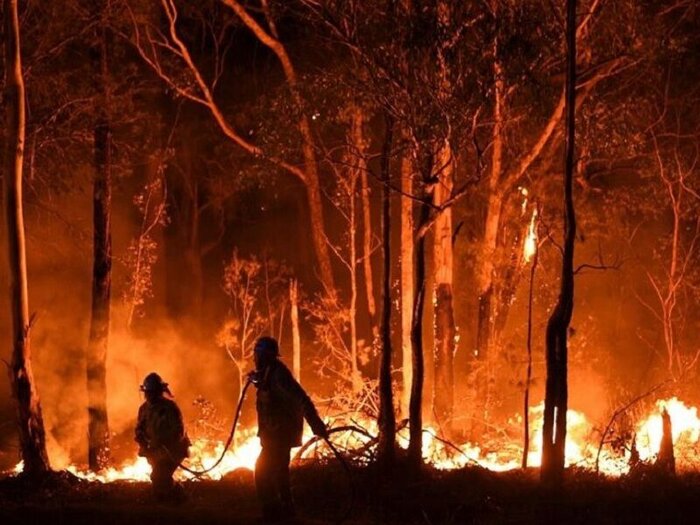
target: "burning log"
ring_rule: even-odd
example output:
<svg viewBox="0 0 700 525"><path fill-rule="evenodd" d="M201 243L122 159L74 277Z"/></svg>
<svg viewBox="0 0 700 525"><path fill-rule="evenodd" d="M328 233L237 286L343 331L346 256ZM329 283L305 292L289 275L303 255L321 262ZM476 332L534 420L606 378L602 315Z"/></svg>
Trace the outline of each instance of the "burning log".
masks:
<svg viewBox="0 0 700 525"><path fill-rule="evenodd" d="M673 445L672 424L670 416L665 407L661 414L663 433L658 456L655 464L660 470L671 474L675 474L675 459Z"/></svg>

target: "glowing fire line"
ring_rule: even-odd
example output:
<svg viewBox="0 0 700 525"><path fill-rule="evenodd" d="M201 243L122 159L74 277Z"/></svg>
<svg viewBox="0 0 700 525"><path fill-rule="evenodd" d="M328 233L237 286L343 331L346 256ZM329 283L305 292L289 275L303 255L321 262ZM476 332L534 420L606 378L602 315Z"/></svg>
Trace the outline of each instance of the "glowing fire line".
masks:
<svg viewBox="0 0 700 525"><path fill-rule="evenodd" d="M652 462L659 450L662 437L661 410L665 408L671 417L673 428L673 439L678 469L700 469L700 421L697 408L687 406L676 397L656 402L654 410L635 425L636 445L641 461ZM456 469L471 465L478 465L493 471L506 471L520 468L522 447L518 439L498 444L498 450L490 451L471 443L460 444L455 450L438 437L433 429L427 428L424 436L423 453L425 460L435 468L445 470ZM567 465L594 469L598 445L599 434L582 412L569 410L567 416L567 430L566 459ZM260 445L253 429L242 431L235 447L227 452L221 464L206 477L217 480L238 469L253 470L260 451ZM151 469L145 458L140 457L98 474L92 473L71 464L65 469L83 479L102 482L125 481L148 481ZM222 452L223 442L199 439L192 444L188 465L195 468L204 468L213 464ZM540 466L541 451L543 403L530 408L531 428L530 442L532 446L528 456L528 464L534 467ZM629 451L621 453L603 449L600 460L600 472L617 477L629 471ZM367 437L349 432L334 435L334 440L348 449L359 449L367 443ZM403 448L408 447L408 432L404 429L398 434L398 445ZM376 433L376 421L360 420L370 434ZM520 429L522 421L519 415L508 420L512 429ZM192 479L191 475L179 470L176 475L180 480ZM11 472L17 474L23 470L21 461ZM311 448L306 451L306 458L314 452ZM312 436L307 434L305 440Z"/></svg>

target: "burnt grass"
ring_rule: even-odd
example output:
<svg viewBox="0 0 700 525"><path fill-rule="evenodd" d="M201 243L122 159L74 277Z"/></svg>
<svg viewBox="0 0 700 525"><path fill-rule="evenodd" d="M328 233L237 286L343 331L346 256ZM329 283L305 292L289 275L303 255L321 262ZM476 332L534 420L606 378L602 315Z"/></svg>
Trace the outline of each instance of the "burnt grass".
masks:
<svg viewBox="0 0 700 525"><path fill-rule="evenodd" d="M292 523L309 523L388 524L597 523L700 523L700 474L685 474L672 477L653 472L619 478L604 478L583 470L569 470L560 489L552 489L539 484L537 471L494 473L476 467L448 472L426 470L418 476L398 470L386 478L371 468L353 468L351 490L348 474L336 463L296 467L291 474L299 517ZM57 473L38 485L21 478L0 479L0 524L145 524L245 524L260 523L252 473L242 470L231 473L221 481L184 482L188 500L181 504L164 504L153 501L147 483L116 482L107 484L79 480L66 473Z"/></svg>

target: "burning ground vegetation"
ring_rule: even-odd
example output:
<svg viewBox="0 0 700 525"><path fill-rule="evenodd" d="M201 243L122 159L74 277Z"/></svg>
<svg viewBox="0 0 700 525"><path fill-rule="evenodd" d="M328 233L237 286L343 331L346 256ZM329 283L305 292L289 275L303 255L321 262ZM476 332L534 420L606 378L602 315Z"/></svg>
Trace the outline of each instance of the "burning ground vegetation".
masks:
<svg viewBox="0 0 700 525"><path fill-rule="evenodd" d="M351 467L346 472L322 440L307 433L294 458L292 474L295 498L299 509L298 523L651 523L694 523L700 515L697 505L700 427L697 410L674 398L655 401L651 412L637 421L625 436L611 420L605 428L596 428L582 413L570 409L568 417L567 473L563 484L554 488L539 483L539 471L542 405L530 408L532 449L528 457L528 468L522 468L521 418L514 416L498 441L486 446L450 442L431 428L424 429L424 471L419 475L398 465L388 481L374 461L377 442L375 421L356 414L328 418L332 441ZM154 503L148 487L150 467L144 458L134 458L97 474L72 464L37 487L22 482L20 463L0 481L0 517L3 523L237 523L260 523L252 470L260 450L254 427L240 430L220 465L205 475L196 477L180 469L176 474L188 498L178 505ZM211 467L223 451L224 441L194 437L187 466L196 470ZM670 419L676 472L661 462L665 437L664 418ZM408 439L404 421L399 424L398 446L405 449Z"/></svg>
<svg viewBox="0 0 700 525"><path fill-rule="evenodd" d="M619 412L603 426L596 426L581 412L570 408L567 418L566 466L612 478L620 477L651 469L664 459L664 440L672 440L673 470L680 472L700 471L700 420L697 407L688 406L678 398L656 400L651 411L625 430L616 422ZM518 414L509 419L505 428L500 431L501 437L494 437L484 444L451 442L432 427L424 428L423 457L426 465L438 471L448 471L474 467L496 472L514 471L523 467L523 417ZM224 453L225 439L193 436L186 465L196 471L210 470L200 477L181 469L175 473L180 481L219 480L238 470L253 471L260 451L256 428L238 428L230 447ZM376 420L358 413L327 418L333 445L357 466L370 465L376 459L377 431ZM69 463L62 466L65 471L82 480L101 483L149 481L151 468L144 457L134 457L96 473L83 466ZM293 463L298 466L333 461L333 454L324 441L314 436L305 428L304 445L293 452ZM530 408L530 433L526 467L540 467L541 457L543 403ZM399 423L397 441L400 448L408 448L407 420ZM4 474L9 476L21 474L23 467L22 461ZM664 430L664 417L668 417L671 426ZM218 466L209 470L223 456Z"/></svg>

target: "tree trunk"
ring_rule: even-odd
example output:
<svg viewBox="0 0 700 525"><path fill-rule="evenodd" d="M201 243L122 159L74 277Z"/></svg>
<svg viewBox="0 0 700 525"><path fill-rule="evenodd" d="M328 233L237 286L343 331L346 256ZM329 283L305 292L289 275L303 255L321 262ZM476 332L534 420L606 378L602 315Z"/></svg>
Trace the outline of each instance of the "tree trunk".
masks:
<svg viewBox="0 0 700 525"><path fill-rule="evenodd" d="M300 333L299 320L298 297L298 283L294 278L290 282L290 287L289 291L290 297L290 314L292 326L293 360L293 373L296 380L301 384L301 354Z"/></svg>
<svg viewBox="0 0 700 525"><path fill-rule="evenodd" d="M102 470L109 461L109 433L107 409L106 366L109 337L112 257L111 242L111 137L109 108L110 102L108 68L109 37L106 25L106 3L99 3L97 15L100 19L96 32L97 43L93 52L93 64L97 90L95 110L96 116L94 131L93 230L93 260L91 320L87 356L88 427L88 467L95 472Z"/></svg>
<svg viewBox="0 0 700 525"><path fill-rule="evenodd" d="M532 378L532 336L533 314L533 300L534 284L538 260L538 251L536 246L533 257L530 275L528 302L527 337L526 343L527 357L526 373L524 390L523 407L523 445L522 468L527 468L530 445L530 428L529 415L530 393Z"/></svg>
<svg viewBox="0 0 700 525"><path fill-rule="evenodd" d="M423 433L422 414L424 374L423 329L423 318L425 299L426 277L426 261L425 236L421 235L415 241L415 293L411 329L412 376L409 411L409 430L410 430L408 451L409 463L412 467L417 468L422 464L422 439ZM419 222L415 231L422 230L429 220L430 208L427 203L421 203Z"/></svg>
<svg viewBox="0 0 700 525"><path fill-rule="evenodd" d="M349 308L350 336L351 366L351 374L352 388L353 392L358 393L362 390L362 381L359 370L358 363L357 309L358 283L357 228L356 197L357 183L360 176L357 167L353 165L353 158L349 159L351 167L349 175L350 181L347 193L348 203L349 255L348 265L350 276L351 294Z"/></svg>
<svg viewBox="0 0 700 525"><path fill-rule="evenodd" d="M456 332L453 307L453 256L452 233L452 211L449 207L438 214L434 227L434 248L433 255L434 277L434 310L435 336L433 402L433 413L443 433L450 436L453 414L454 390L454 376L453 363L455 350ZM450 144L446 141L438 152L435 177L437 181L433 193L433 202L436 207L440 207L450 198L453 186L454 164Z"/></svg>
<svg viewBox="0 0 700 525"><path fill-rule="evenodd" d="M32 371L30 339L31 320L29 315L26 254L22 194L23 162L25 134L25 92L20 50L20 33L17 0L4 0L5 91L4 95L5 115L5 135L3 189L8 248L9 277L10 281L10 306L12 322L12 347L11 362L9 367L11 390L16 402L20 447L25 472L31 476L42 476L50 471L41 406Z"/></svg>
<svg viewBox="0 0 700 525"><path fill-rule="evenodd" d="M662 419L662 439L660 444L660 448L655 465L664 472L671 474L675 474L675 458L673 441L672 422L668 412L665 408L661 413Z"/></svg>
<svg viewBox="0 0 700 525"><path fill-rule="evenodd" d="M371 216L370 193L366 156L367 142L364 132L364 115L362 109L356 105L353 109L352 122L352 140L355 158L353 160L361 185L361 198L363 218L363 251L362 256L365 281L368 313L373 337L377 339L378 331L376 315L376 303L374 293L374 288L372 262L372 229Z"/></svg>
<svg viewBox="0 0 700 525"><path fill-rule="evenodd" d="M495 35L493 45L493 80L494 92L491 169L487 185L488 199L481 248L477 258L477 266L476 270L478 297L475 351L469 354L470 367L468 371L476 396L472 434L476 437L480 437L483 431L484 423L488 418L491 379L490 374L490 360L494 359L491 349L494 332L494 304L496 264L495 264L503 205L503 196L500 192L500 185L502 177L503 153L503 113L505 86L500 58L498 35ZM498 2L492 2L494 17L498 19Z"/></svg>
<svg viewBox="0 0 700 525"><path fill-rule="evenodd" d="M400 257L401 279L401 329L402 351L402 415L408 417L410 410L412 375L412 354L411 333L414 303L414 239L413 200L409 197L401 196L401 253ZM409 195L413 192L411 160L406 153L401 160L401 189L404 195Z"/></svg>
<svg viewBox="0 0 700 525"><path fill-rule="evenodd" d="M390 164L393 132L393 122L387 116L381 168L383 184L382 191L382 237L383 259L381 335L382 344L379 377L379 389L380 405L378 421L379 427L378 459L385 467L389 467L393 464L395 457L395 436L396 430L391 373L392 363L391 326L391 214Z"/></svg>
<svg viewBox="0 0 700 525"><path fill-rule="evenodd" d="M573 180L575 143L576 65L576 0L567 0L567 17L566 28L567 50L566 101L566 137L564 187L565 222L560 295L557 303L548 322L546 333L546 364L547 372L544 414L541 476L543 481L559 483L562 477L565 463L566 421L568 405L568 391L567 378L568 356L567 337L574 306L574 249L576 229L576 222L573 198Z"/></svg>

